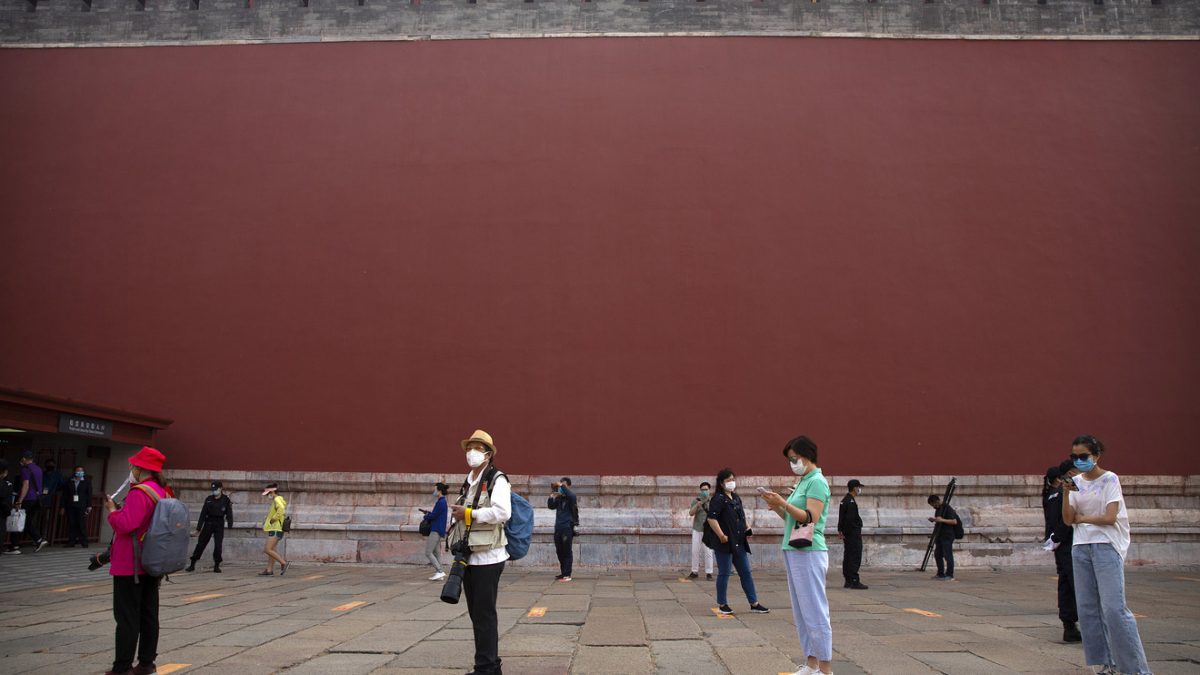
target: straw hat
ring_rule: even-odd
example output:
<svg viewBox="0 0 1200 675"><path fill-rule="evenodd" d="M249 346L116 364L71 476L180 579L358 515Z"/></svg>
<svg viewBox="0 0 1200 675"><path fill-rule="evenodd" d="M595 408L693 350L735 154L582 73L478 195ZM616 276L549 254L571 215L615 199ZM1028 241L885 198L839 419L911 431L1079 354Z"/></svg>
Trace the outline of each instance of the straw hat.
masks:
<svg viewBox="0 0 1200 675"><path fill-rule="evenodd" d="M468 444L472 442L479 442L485 444L493 453L496 453L496 449L491 435L481 429L477 429L469 438L462 441L461 445L464 450L466 449Z"/></svg>

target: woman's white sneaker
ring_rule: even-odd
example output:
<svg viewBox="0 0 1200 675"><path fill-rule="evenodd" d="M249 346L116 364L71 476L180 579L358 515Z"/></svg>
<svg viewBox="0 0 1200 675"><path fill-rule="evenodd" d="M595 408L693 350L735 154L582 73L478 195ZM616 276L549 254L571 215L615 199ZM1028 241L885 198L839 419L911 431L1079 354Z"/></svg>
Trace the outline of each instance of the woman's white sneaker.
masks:
<svg viewBox="0 0 1200 675"><path fill-rule="evenodd" d="M437 572L428 579L431 581L437 581L445 578L446 574L443 572Z"/></svg>

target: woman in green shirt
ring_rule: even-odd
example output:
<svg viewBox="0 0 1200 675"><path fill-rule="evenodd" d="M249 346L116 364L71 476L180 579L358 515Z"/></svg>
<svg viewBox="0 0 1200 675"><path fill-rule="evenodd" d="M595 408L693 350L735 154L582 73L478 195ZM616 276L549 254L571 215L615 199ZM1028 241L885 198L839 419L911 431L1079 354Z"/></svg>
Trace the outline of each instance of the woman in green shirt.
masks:
<svg viewBox="0 0 1200 675"><path fill-rule="evenodd" d="M782 547L796 629L807 661L794 675L831 674L832 634L825 583L828 566L828 553L824 532L831 492L829 485L817 464L817 445L803 434L788 442L782 450L793 473L800 478L788 499L769 491L761 494L771 509L786 521ZM793 529L814 523L810 544L802 547L791 545Z"/></svg>

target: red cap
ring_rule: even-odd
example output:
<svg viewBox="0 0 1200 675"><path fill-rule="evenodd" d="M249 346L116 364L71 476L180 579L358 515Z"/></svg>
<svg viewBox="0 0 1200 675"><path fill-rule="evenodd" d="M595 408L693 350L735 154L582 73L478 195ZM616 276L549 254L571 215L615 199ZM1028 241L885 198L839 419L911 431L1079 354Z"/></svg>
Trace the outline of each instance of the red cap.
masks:
<svg viewBox="0 0 1200 675"><path fill-rule="evenodd" d="M156 472L161 472L166 459L164 455L158 450L148 446L145 446L129 459L130 464L141 468Z"/></svg>

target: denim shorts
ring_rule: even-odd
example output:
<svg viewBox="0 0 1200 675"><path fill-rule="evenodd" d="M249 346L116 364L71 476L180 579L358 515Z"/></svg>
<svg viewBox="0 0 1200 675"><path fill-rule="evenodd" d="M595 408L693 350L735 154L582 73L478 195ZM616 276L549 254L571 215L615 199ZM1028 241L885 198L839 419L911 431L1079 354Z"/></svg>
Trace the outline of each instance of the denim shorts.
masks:
<svg viewBox="0 0 1200 675"><path fill-rule="evenodd" d="M281 531L268 531L267 534L268 538L275 537L281 539L284 537L284 533Z"/></svg>

